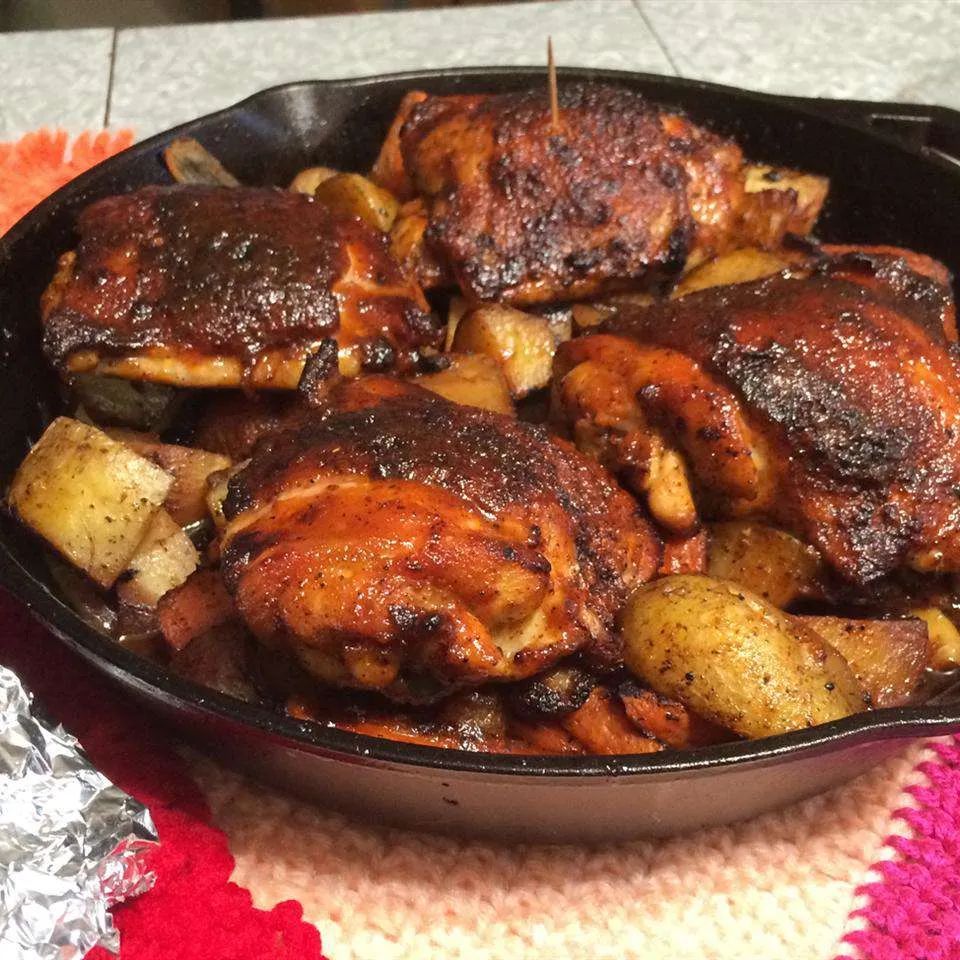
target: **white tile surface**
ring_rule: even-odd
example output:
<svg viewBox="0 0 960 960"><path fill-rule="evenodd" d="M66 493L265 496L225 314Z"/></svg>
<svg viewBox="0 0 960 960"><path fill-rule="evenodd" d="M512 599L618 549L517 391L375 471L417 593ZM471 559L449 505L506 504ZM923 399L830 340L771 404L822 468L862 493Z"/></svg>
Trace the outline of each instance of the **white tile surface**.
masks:
<svg viewBox="0 0 960 960"><path fill-rule="evenodd" d="M637 0L637 5L654 30L682 75L766 91L845 98L925 101L960 107L960 61L957 44L960 37L960 4L954 0L718 0Z"/></svg>
<svg viewBox="0 0 960 960"><path fill-rule="evenodd" d="M99 129L103 125L108 87L113 31L108 28L49 32L0 34L0 140L11 139L40 126L62 126L74 133L86 128Z"/></svg>
<svg viewBox="0 0 960 960"><path fill-rule="evenodd" d="M110 118L112 126L132 126L141 137L233 102L264 87L289 80L356 76L381 72L461 65L543 64L547 34L552 35L558 61L563 64L623 68L655 72L672 72L659 46L630 0L554 0L540 3L405 12L125 30L119 33Z"/></svg>

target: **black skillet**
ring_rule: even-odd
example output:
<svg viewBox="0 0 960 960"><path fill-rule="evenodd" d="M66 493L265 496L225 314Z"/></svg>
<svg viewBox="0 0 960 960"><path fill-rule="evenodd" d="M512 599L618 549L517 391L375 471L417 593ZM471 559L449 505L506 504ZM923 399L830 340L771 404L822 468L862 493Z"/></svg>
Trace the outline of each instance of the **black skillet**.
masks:
<svg viewBox="0 0 960 960"><path fill-rule="evenodd" d="M39 549L6 517L0 519L0 580L65 642L143 701L179 732L219 758L278 786L370 820L512 840L570 842L670 834L756 815L844 782L901 748L903 739L960 730L960 693L925 706L884 710L769 739L659 755L577 758L502 756L412 746L313 726L222 696L170 675L93 630L59 597ZM369 167L402 93L414 87L439 93L501 91L545 83L542 69L496 68L423 72L343 81L305 82L265 90L241 103L140 143L66 186L30 213L0 243L0 470L5 481L57 408L56 381L40 352L38 301L59 253L73 245L72 226L77 211L95 198L169 180L158 154L174 134L195 136L246 183L286 184L300 167L320 163L349 170ZM833 186L818 233L826 240L901 245L935 256L960 272L960 159L960 113L941 108L772 97L693 81L621 72L561 70L561 80L590 77L638 89L654 100L684 108L694 119L738 139L750 158L827 174Z"/></svg>

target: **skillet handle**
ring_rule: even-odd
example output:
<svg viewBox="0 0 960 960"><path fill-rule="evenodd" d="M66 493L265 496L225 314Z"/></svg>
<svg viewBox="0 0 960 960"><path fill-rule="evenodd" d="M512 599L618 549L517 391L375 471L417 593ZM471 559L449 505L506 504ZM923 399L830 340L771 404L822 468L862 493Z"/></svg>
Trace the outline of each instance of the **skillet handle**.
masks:
<svg viewBox="0 0 960 960"><path fill-rule="evenodd" d="M893 137L929 155L938 157L960 168L960 111L943 106L860 101L806 100L806 106L831 117L853 122Z"/></svg>

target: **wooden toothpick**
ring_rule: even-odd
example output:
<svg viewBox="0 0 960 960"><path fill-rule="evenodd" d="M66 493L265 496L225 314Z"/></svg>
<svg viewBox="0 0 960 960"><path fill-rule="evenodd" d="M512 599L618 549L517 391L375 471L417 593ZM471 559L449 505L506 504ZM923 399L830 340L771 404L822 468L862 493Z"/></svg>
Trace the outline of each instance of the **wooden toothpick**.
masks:
<svg viewBox="0 0 960 960"><path fill-rule="evenodd" d="M560 115L556 69L552 43L552 37L548 36L547 45L548 77L548 86L550 99L551 113L551 126L554 133L558 135L561 131Z"/></svg>

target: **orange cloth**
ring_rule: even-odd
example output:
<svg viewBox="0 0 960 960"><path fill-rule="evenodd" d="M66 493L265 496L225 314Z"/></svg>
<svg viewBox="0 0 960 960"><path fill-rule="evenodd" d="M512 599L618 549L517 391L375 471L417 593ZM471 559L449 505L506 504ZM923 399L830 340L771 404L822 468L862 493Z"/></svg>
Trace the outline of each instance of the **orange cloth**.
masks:
<svg viewBox="0 0 960 960"><path fill-rule="evenodd" d="M38 203L55 190L91 167L131 145L133 141L132 130L104 131L97 134L86 132L72 140L66 131L43 129L27 134L18 141L0 143L0 235L5 232Z"/></svg>

